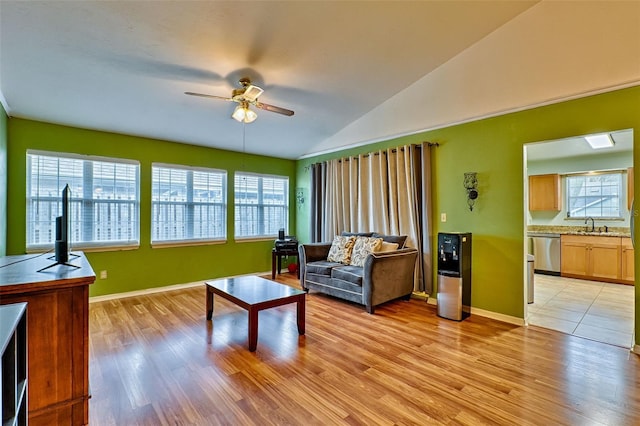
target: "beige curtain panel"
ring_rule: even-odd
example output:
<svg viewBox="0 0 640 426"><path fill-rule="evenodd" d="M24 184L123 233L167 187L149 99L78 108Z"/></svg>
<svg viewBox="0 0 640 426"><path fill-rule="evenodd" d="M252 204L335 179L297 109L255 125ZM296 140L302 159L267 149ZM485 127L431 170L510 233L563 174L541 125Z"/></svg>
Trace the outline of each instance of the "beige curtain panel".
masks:
<svg viewBox="0 0 640 426"><path fill-rule="evenodd" d="M423 254L417 266L414 291L432 293L432 259L431 235L432 231L431 174L431 143L424 143L419 145L408 145L347 158L337 159L311 165L311 196L312 224L311 234L313 242L332 241L334 236L344 231L355 232L376 232L395 235L408 235L406 246L417 248Z"/></svg>

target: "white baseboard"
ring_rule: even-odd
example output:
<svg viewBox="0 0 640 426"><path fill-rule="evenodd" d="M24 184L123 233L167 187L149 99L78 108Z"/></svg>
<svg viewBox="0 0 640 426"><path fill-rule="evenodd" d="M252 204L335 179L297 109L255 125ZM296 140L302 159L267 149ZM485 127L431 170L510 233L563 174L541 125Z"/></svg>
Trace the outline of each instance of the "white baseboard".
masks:
<svg viewBox="0 0 640 426"><path fill-rule="evenodd" d="M108 295L94 296L89 298L89 303L99 302L124 298L151 294L194 287L203 286L206 280L201 281L166 286L156 287L145 289L126 292L109 294ZM210 280L217 279L233 278L235 277L257 275L268 275L272 272L269 272L246 274L224 277L213 278Z"/></svg>
<svg viewBox="0 0 640 426"><path fill-rule="evenodd" d="M477 308L471 307L470 313L473 314L508 323L520 326L526 325L525 321L524 319L490 311L485 310ZM413 298L421 300L425 300L428 304L437 306L437 298L424 293L413 292L412 297Z"/></svg>
<svg viewBox="0 0 640 426"><path fill-rule="evenodd" d="M485 310L477 308L471 307L471 314L473 314L504 322L520 326L525 326L525 319L521 318Z"/></svg>

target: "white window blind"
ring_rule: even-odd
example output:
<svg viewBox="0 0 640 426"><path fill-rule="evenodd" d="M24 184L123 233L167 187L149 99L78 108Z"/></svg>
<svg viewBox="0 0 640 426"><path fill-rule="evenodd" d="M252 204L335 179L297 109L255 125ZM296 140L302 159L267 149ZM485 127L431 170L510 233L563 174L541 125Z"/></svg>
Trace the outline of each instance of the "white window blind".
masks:
<svg viewBox="0 0 640 426"><path fill-rule="evenodd" d="M288 221L288 178L279 176L259 175L243 173L236 173L234 185L235 201L235 238L268 237L276 236L280 228L287 229Z"/></svg>
<svg viewBox="0 0 640 426"><path fill-rule="evenodd" d="M59 153L27 151L27 249L38 249L49 248L55 240L55 218L61 214L61 191L68 183L71 189L70 208L70 226L71 246L75 249L96 247L135 246L139 245L139 163L134 161Z"/></svg>
<svg viewBox="0 0 640 426"><path fill-rule="evenodd" d="M567 209L567 217L576 218L621 218L622 194L622 171L593 174L588 174L570 175L566 177Z"/></svg>
<svg viewBox="0 0 640 426"><path fill-rule="evenodd" d="M193 168L185 166L154 164L152 168L152 242L205 241L226 239L226 202L227 180L225 171L210 169Z"/></svg>

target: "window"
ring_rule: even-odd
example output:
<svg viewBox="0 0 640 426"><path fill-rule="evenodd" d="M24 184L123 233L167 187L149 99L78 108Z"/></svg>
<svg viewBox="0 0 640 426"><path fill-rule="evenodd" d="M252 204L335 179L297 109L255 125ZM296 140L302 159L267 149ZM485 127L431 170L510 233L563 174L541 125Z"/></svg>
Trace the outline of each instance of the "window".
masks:
<svg viewBox="0 0 640 426"><path fill-rule="evenodd" d="M59 153L27 151L27 249L36 250L50 248L55 240L55 218L61 214L61 191L68 183L71 189L70 208L70 223L71 247L76 248L127 246L137 246L139 242L139 163L134 161Z"/></svg>
<svg viewBox="0 0 640 426"><path fill-rule="evenodd" d="M202 169L183 166L153 164L152 169L152 242L209 241L226 239L226 197L227 185L226 172L212 169Z"/></svg>
<svg viewBox="0 0 640 426"><path fill-rule="evenodd" d="M235 238L270 237L276 236L280 228L287 229L288 221L288 177L236 173L235 178Z"/></svg>
<svg viewBox="0 0 640 426"><path fill-rule="evenodd" d="M566 177L567 209L567 217L574 218L585 218L589 217L598 218L621 218L622 195L622 172L617 171L615 172L606 172L595 174L587 174L571 175Z"/></svg>

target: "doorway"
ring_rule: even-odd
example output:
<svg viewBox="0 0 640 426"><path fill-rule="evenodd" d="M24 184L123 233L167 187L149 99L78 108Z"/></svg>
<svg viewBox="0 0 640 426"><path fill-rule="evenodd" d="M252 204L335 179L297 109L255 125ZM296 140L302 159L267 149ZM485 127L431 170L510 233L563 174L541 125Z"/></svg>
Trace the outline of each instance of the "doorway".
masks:
<svg viewBox="0 0 640 426"><path fill-rule="evenodd" d="M623 242L630 241L630 198L633 193L633 130L622 130L603 134L613 142L610 147L595 149L590 147L585 136L533 143L524 145L524 173L526 254L532 253L536 259L536 268L543 268L541 260L549 261L549 253L533 253L532 236L547 234L553 236L574 235L578 237L565 237L561 241L580 240L584 238L605 238L591 241L619 244L603 254L615 256L619 260L603 262L603 255L596 251L591 258L609 266L614 265L615 270L605 280L623 279L623 256L629 256L633 267L633 247L623 249ZM570 250L565 244L565 256L562 271L538 269L533 276L533 304L525 299L525 318L527 323L606 343L629 348L633 346L635 287L628 285L601 281L602 277L585 275L572 269L571 257L589 263L589 251ZM547 177L557 184L557 205L530 205L531 198L536 198L536 187L529 188L531 175ZM554 192L546 186L542 194ZM582 265L590 271L595 270L591 265ZM633 276L628 282L633 283Z"/></svg>

